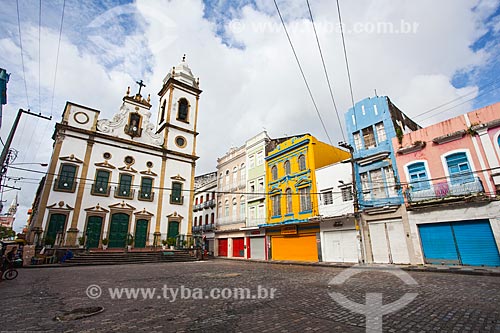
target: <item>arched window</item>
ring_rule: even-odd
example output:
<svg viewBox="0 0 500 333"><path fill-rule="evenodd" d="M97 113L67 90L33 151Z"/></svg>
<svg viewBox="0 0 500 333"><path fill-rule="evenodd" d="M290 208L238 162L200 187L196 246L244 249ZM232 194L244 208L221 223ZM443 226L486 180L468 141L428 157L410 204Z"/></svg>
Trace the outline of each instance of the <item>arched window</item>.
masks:
<svg viewBox="0 0 500 333"><path fill-rule="evenodd" d="M225 181L226 188L229 184L230 178L229 174L230 176L230 171L228 170L226 170Z"/></svg>
<svg viewBox="0 0 500 333"><path fill-rule="evenodd" d="M271 197L272 205L272 216L281 216L281 194L278 194Z"/></svg>
<svg viewBox="0 0 500 333"><path fill-rule="evenodd" d="M178 102L178 109L177 120L187 122L188 120L188 116L189 106L188 102L185 98L181 98Z"/></svg>
<svg viewBox="0 0 500 333"><path fill-rule="evenodd" d="M272 180L276 180L278 177L278 175L277 166L273 166L271 169Z"/></svg>
<svg viewBox="0 0 500 333"><path fill-rule="evenodd" d="M465 152L460 152L458 153L454 153L446 156L446 161L450 177L451 184L461 184L473 181L473 177L471 168Z"/></svg>
<svg viewBox="0 0 500 333"><path fill-rule="evenodd" d="M300 200L300 211L302 212L306 212L311 210L312 208L311 202L310 187L299 188Z"/></svg>
<svg viewBox="0 0 500 333"><path fill-rule="evenodd" d="M237 215L237 202L236 198L233 198L232 203L232 216L234 219Z"/></svg>
<svg viewBox="0 0 500 333"><path fill-rule="evenodd" d="M290 165L290 161L288 160L287 159L284 163L285 176L286 175L290 175L291 171Z"/></svg>
<svg viewBox="0 0 500 333"><path fill-rule="evenodd" d="M207 213L205 216L205 225L208 225L209 220L209 216ZM201 224L201 219L200 221L200 226Z"/></svg>
<svg viewBox="0 0 500 333"><path fill-rule="evenodd" d="M306 170L306 160L304 155L300 155L298 158L299 170L301 171Z"/></svg>
<svg viewBox="0 0 500 333"><path fill-rule="evenodd" d="M166 100L164 100L161 107L160 116L161 114L159 123L162 123L165 119L166 104Z"/></svg>
<svg viewBox="0 0 500 333"><path fill-rule="evenodd" d="M197 217L195 217L194 220L194 226L197 226Z"/></svg>
<svg viewBox="0 0 500 333"><path fill-rule="evenodd" d="M238 179L237 175L238 169L236 166L233 169L233 179L232 181L234 185L237 184Z"/></svg>
<svg viewBox="0 0 500 333"><path fill-rule="evenodd" d="M430 185L424 162L417 162L407 166L409 177L410 185L413 191L418 191L428 189L430 188Z"/></svg>
<svg viewBox="0 0 500 333"><path fill-rule="evenodd" d="M228 217L229 215L229 202L227 199L225 202L225 209L224 207L225 211L225 217Z"/></svg>
<svg viewBox="0 0 500 333"><path fill-rule="evenodd" d="M287 188L286 191L286 213L289 214L293 213L292 208L292 192L290 188Z"/></svg>
<svg viewBox="0 0 500 333"><path fill-rule="evenodd" d="M246 181L246 176L245 165L243 162L240 167L240 180L243 185Z"/></svg>
<svg viewBox="0 0 500 333"><path fill-rule="evenodd" d="M213 213L211 213L211 224L214 224L215 216L215 214Z"/></svg>
<svg viewBox="0 0 500 333"><path fill-rule="evenodd" d="M240 198L240 215L241 219L244 219L246 215L245 206L245 198L246 197L242 196Z"/></svg>

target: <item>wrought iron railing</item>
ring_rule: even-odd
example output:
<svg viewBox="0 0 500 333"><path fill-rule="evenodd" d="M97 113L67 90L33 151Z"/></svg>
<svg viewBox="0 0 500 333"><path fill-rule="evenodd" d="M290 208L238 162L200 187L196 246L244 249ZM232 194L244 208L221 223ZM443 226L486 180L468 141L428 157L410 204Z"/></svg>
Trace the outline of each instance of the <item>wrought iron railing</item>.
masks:
<svg viewBox="0 0 500 333"><path fill-rule="evenodd" d="M484 188L479 178L475 177L472 181L456 184L454 184L450 181L446 181L435 183L424 189L421 189L422 185L418 188L413 188L410 186L406 191L406 195L409 203L416 203L424 201L447 198L450 197L459 197L482 193L484 193Z"/></svg>

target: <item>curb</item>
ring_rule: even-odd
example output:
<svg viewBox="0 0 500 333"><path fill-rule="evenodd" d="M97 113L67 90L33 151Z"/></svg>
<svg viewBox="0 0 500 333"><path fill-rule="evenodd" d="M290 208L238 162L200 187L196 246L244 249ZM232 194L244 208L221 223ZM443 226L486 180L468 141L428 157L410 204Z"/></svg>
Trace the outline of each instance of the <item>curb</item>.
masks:
<svg viewBox="0 0 500 333"><path fill-rule="evenodd" d="M469 268L442 266L410 266L388 265L393 267L398 268L404 271L411 272L445 273L448 274L474 275L479 276L496 276L500 277L500 270L496 271L490 270L483 268ZM321 262L304 262L282 261L272 261L237 258L230 258L216 257L215 260L236 261L243 261L253 263L258 263L301 266L318 267L340 268L344 269L361 267L360 268L376 270L388 266L384 266L375 264L368 264L361 266L356 266L356 264L325 263ZM446 268L437 268L439 267L448 267Z"/></svg>

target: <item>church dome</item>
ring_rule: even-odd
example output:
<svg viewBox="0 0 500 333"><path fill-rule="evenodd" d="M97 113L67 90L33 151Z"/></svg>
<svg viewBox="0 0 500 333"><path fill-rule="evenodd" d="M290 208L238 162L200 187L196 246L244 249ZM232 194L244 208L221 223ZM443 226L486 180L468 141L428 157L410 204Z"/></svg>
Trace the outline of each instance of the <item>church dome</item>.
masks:
<svg viewBox="0 0 500 333"><path fill-rule="evenodd" d="M163 81L165 85L170 78L172 78L196 88L198 88L198 80L194 76L188 64L185 59L187 57L184 55L181 62L170 71L167 75Z"/></svg>

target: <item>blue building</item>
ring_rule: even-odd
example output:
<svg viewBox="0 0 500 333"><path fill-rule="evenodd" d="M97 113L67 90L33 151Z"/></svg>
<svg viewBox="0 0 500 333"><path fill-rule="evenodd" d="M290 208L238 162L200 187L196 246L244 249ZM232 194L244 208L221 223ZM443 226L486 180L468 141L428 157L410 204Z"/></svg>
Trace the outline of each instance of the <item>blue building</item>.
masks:
<svg viewBox="0 0 500 333"><path fill-rule="evenodd" d="M10 74L7 74L6 70L2 68L0 68L0 126L1 128L2 120L2 111L3 105L7 104L7 84L9 80Z"/></svg>
<svg viewBox="0 0 500 333"><path fill-rule="evenodd" d="M354 109L349 109L345 116L349 144L355 149L353 153L356 183L361 214L361 226L367 262L388 263L412 263L415 256L413 241L409 239L410 231L396 164L395 151L391 141L395 137L402 138L404 134L421 128L396 107L387 96L365 98L354 105Z"/></svg>

